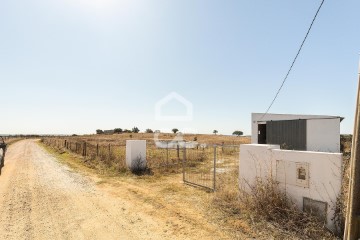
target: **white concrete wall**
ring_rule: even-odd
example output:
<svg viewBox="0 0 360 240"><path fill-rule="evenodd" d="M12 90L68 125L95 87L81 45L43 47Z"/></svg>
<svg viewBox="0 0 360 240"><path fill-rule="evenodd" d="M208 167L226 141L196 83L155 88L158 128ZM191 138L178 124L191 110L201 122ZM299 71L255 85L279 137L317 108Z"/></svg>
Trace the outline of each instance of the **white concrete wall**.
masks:
<svg viewBox="0 0 360 240"><path fill-rule="evenodd" d="M307 120L307 150L310 151L331 152L336 153L340 153L340 118L335 119L317 119Z"/></svg>
<svg viewBox="0 0 360 240"><path fill-rule="evenodd" d="M340 151L340 122L341 122L339 117L326 116L318 115L302 115L280 114L266 114L263 118L263 113L252 113L252 133L251 144L258 144L258 124L265 123L272 120L274 121L287 120L307 119L307 150L310 151L328 152L339 153Z"/></svg>
<svg viewBox="0 0 360 240"><path fill-rule="evenodd" d="M141 168L145 169L147 165L146 158L146 140L127 140L126 143L126 161L127 167L131 170L132 170L137 167L141 167Z"/></svg>
<svg viewBox="0 0 360 240"><path fill-rule="evenodd" d="M337 196L341 193L342 176L341 178L342 162L342 154L338 153L308 152L280 150L280 146L274 145L266 145L251 144L247 145L241 145L240 154L240 171L239 173L240 187L246 191L250 190L249 186L253 186L257 178L265 180L270 177L280 182L280 186L284 189L297 205L299 209L303 209L303 198L306 197L318 201L325 202L328 204L327 213L327 227L332 230L335 230L335 226L331 219L334 215L334 209ZM308 172L307 181L299 181L296 177L296 166L299 164L308 167Z"/></svg>

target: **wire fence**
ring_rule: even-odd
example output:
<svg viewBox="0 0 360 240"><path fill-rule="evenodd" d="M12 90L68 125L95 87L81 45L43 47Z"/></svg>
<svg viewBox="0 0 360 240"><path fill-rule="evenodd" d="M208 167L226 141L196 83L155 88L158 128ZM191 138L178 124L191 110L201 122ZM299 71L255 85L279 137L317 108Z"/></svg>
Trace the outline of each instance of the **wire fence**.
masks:
<svg viewBox="0 0 360 240"><path fill-rule="evenodd" d="M223 176L239 172L238 171L239 165L239 146L235 145L215 145L200 149L186 149L186 160L184 161L183 176L183 181L187 184L205 188L210 190L215 191L219 184L224 182ZM196 157L192 157L195 155Z"/></svg>
<svg viewBox="0 0 360 240"><path fill-rule="evenodd" d="M77 139L75 138L43 138L42 142L47 145L58 150L70 152L80 156L89 161L99 161L110 167L114 167L119 170L122 171L126 169L126 144L102 143L95 143ZM183 161L183 148L178 144L170 147L159 147L154 143L148 143L146 151L147 167L151 169L166 169L171 168L181 170ZM193 160L200 159L203 157L200 151L199 154L192 154L189 159Z"/></svg>
<svg viewBox="0 0 360 240"><path fill-rule="evenodd" d="M154 170L171 169L178 173L182 172L184 183L205 188L214 191L222 184L229 180L233 182L238 175L239 161L239 145L202 145L188 148L184 147L179 144L165 145L165 147L160 147L153 143L148 143L146 151L147 167ZM106 167L114 169L121 172L126 170L126 145L123 143L119 144L109 143L99 143L89 142L73 138L43 138L42 142L47 145L60 151L70 152L79 156L83 157L84 161L94 165L101 163Z"/></svg>
<svg viewBox="0 0 360 240"><path fill-rule="evenodd" d="M42 142L47 145L61 151L66 151L78 155L82 157L87 161L96 161L100 162L108 167L114 168L120 171L124 171L126 168L126 145L108 144L94 144L84 141L80 141L76 139L50 138L43 138Z"/></svg>

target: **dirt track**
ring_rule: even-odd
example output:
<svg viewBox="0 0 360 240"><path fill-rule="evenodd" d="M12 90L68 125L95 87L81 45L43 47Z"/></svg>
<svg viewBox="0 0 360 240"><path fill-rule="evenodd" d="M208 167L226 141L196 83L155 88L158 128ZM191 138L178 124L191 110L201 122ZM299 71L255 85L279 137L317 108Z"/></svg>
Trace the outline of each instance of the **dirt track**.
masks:
<svg viewBox="0 0 360 240"><path fill-rule="evenodd" d="M170 232L167 228L174 214L170 211L167 216L166 202L163 207L164 214L159 213L162 217L152 216L149 209L154 207L146 204L137 203L135 198L129 197L129 192L142 191L138 187L125 191L121 188L115 192L124 192L123 198L98 187L94 181L74 171L68 167L60 163L35 142L31 140L25 140L16 143L11 146L6 156L5 166L0 177L0 239L7 239L221 239L226 238L209 224L201 224L197 230L195 225L201 217L193 213L189 213L190 219L185 216L179 216L186 219L182 222L176 218L174 224L182 229L178 234L173 234L178 231ZM126 185L121 183L119 187L123 187Z"/></svg>

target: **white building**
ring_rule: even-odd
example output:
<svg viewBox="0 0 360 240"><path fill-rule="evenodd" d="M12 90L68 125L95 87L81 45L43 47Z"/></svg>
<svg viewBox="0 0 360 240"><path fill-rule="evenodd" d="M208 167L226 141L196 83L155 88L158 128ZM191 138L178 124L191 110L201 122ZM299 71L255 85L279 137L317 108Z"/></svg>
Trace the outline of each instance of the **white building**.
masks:
<svg viewBox="0 0 360 240"><path fill-rule="evenodd" d="M340 123L344 118L337 116L304 115L274 114L252 113L252 144L276 144L283 145L286 149L338 153L340 152Z"/></svg>
<svg viewBox="0 0 360 240"><path fill-rule="evenodd" d="M336 227L333 221L337 197L340 195L342 183L342 155L340 152L340 123L344 118L335 116L288 115L282 114L268 114L254 113L252 116L252 144L241 145L240 154L240 187L246 191L250 191L250 187L254 185L257 179L265 180L269 178L275 179L296 204L298 208L307 211L317 212L317 214L326 224L328 228L335 231Z"/></svg>

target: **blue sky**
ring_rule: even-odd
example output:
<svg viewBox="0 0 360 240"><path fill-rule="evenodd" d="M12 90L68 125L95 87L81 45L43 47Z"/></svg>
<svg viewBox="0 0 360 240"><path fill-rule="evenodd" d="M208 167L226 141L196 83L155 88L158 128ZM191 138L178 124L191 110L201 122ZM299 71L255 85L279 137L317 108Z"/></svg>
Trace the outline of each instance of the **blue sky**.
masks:
<svg viewBox="0 0 360 240"><path fill-rule="evenodd" d="M131 128L136 125L142 130L148 128L165 130L175 127L201 133L210 133L215 129L224 134L229 134L238 129L250 134L251 112L265 112L291 63L321 1L307 0L288 1L282 0L223 1L203 0L56 0L1 0L0 5L0 133L33 133L72 134L93 133L96 129ZM338 115L346 118L342 124L342 133L352 133L354 118L360 46L360 2L355 0L345 1L326 0L324 5L295 67L271 112L278 113ZM171 92L176 92L191 102L194 108L193 120L189 122L161 122L155 120L155 104ZM170 115L180 113L184 110L175 103L166 109Z"/></svg>

